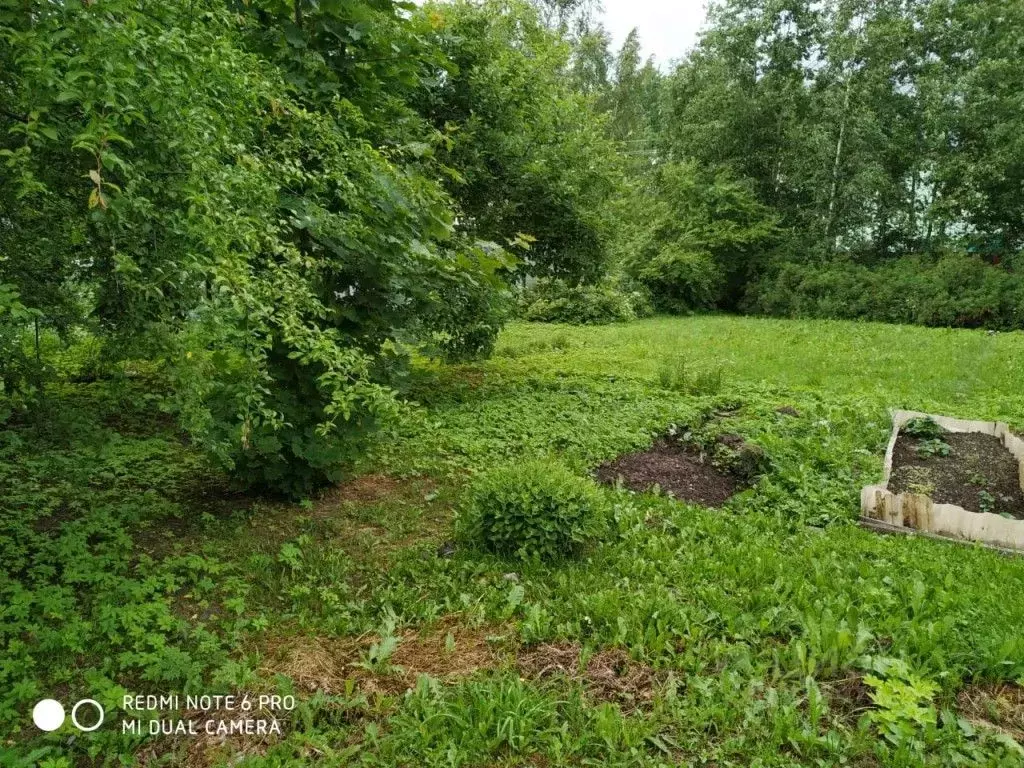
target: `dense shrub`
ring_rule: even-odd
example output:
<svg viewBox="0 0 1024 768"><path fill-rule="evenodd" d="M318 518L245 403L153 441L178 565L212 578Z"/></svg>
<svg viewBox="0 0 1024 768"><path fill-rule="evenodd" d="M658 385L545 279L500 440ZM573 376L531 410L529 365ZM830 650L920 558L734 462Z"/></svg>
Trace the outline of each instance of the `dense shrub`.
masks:
<svg viewBox="0 0 1024 768"><path fill-rule="evenodd" d="M512 255L493 243L475 242L463 246L458 252L457 259L473 264L478 273L486 276L485 280L459 280L455 274L448 275L446 280L437 280L436 299L421 316L422 335L426 340L423 352L453 363L490 356L498 334L504 324L514 313L514 293L497 273L514 267Z"/></svg>
<svg viewBox="0 0 1024 768"><path fill-rule="evenodd" d="M668 244L656 256L637 270L637 278L648 287L655 306L659 311L674 313L684 313L696 310L714 308L719 302L724 282L723 272L709 252L689 250L676 244Z"/></svg>
<svg viewBox="0 0 1024 768"><path fill-rule="evenodd" d="M435 352L460 359L489 352L501 323L508 260L501 248L485 249L456 229L452 200L437 177L447 175L433 158L434 129L401 97L419 88L425 60L443 68L439 50L428 56L419 32L431 23L389 0L286 6L276 2L160 4L145 10L130 0L106 0L102 3L29 3L19 12L0 12L0 162L6 182L0 189L0 389L30 407L54 370L34 344L37 328L70 338L75 329L98 336L110 356L163 362L173 410L190 437L246 483L298 496L335 479L366 433L397 408L388 377L396 345L432 343Z"/></svg>
<svg viewBox="0 0 1024 768"><path fill-rule="evenodd" d="M690 163L670 163L657 173L648 199L639 201L646 211L641 224L625 225L623 264L626 274L647 289L658 311L680 313L718 307L735 308L735 298L760 267L762 256L777 238L776 221L770 210L760 203L747 185L736 180L726 172L701 169Z"/></svg>
<svg viewBox="0 0 1024 768"><path fill-rule="evenodd" d="M525 558L549 559L573 555L600 533L607 520L607 506L599 490L591 481L574 475L563 466L547 461L536 460L492 470L477 479L467 493L462 522L463 533L468 540L493 552Z"/></svg>
<svg viewBox="0 0 1024 768"><path fill-rule="evenodd" d="M627 296L632 310L636 318L643 318L653 316L656 311L650 290L644 285L627 277L622 277L620 281L620 291Z"/></svg>
<svg viewBox="0 0 1024 768"><path fill-rule="evenodd" d="M789 263L755 286L748 295L747 306L751 311L780 316L873 320L896 323L915 323L929 326L1010 329L1024 327L1024 281L1020 274L988 264L976 257L964 254L945 254L940 257L910 256L872 267L848 262L835 263L830 265Z"/></svg>
<svg viewBox="0 0 1024 768"><path fill-rule="evenodd" d="M521 293L520 306L524 318L530 321L581 324L601 324L628 321L649 313L649 303L644 295L638 292L627 294L611 283L573 286L559 280L541 280Z"/></svg>

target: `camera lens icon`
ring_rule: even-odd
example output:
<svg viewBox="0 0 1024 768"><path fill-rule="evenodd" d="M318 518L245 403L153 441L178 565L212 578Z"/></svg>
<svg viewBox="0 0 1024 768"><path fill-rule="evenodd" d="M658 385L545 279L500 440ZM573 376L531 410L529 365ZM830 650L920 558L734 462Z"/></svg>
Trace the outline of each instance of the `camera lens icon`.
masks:
<svg viewBox="0 0 1024 768"><path fill-rule="evenodd" d="M105 714L103 707L95 700L91 699L83 699L76 703L72 709L71 716L71 720L75 727L84 732L91 732L97 730L102 724L104 720ZM82 725L78 719L78 715L79 709L85 705L91 706L97 713L96 721L91 725Z"/></svg>
<svg viewBox="0 0 1024 768"><path fill-rule="evenodd" d="M94 699L82 699L75 704L71 711L71 720L73 725L82 732L91 732L97 730L105 720L105 712L102 706ZM47 732L57 731L65 722L66 714L63 706L59 701L52 699L43 699L34 706L32 713L33 723L41 730ZM95 710L95 722L91 722L92 718L87 716L85 725L79 718L79 713L84 707L86 713L90 708Z"/></svg>

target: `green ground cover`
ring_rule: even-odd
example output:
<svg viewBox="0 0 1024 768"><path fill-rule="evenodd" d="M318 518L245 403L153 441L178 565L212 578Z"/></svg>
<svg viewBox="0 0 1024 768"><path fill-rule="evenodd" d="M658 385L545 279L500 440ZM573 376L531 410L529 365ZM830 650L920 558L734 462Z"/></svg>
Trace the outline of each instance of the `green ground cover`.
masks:
<svg viewBox="0 0 1024 768"><path fill-rule="evenodd" d="M104 765L572 766L1021 765L1024 699L1017 686L1024 674L1024 561L972 546L876 535L855 526L860 487L879 478L891 406L1024 424L1024 335L863 324L706 317L644 321L596 329L517 324L503 334L491 362L457 367L421 364L408 384L409 406L400 422L381 434L346 485L297 505L235 494L158 411L158 384L142 376L55 386L46 423L11 422L0 439L0 765ZM504 559L459 544L449 553L459 499L475 473L529 459L554 461L581 475L604 460L646 445L673 423L705 439L732 432L765 449L773 469L721 510L707 510L655 495L605 488L612 529L578 559L545 564ZM282 721L281 739L123 736L116 725L123 693L234 692L295 694L299 703ZM27 714L44 695L70 702L89 695L108 707L108 724L89 735L69 727L39 736ZM617 657L614 692L585 670ZM579 670L529 662L580 657Z"/></svg>

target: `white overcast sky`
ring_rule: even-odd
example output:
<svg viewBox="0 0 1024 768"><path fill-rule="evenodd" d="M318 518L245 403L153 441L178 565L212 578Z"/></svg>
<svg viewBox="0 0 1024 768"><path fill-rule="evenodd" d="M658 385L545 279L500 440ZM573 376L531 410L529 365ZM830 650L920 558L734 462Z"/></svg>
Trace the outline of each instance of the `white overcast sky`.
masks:
<svg viewBox="0 0 1024 768"><path fill-rule="evenodd" d="M632 28L638 27L645 58L649 55L654 55L660 67L665 68L670 61L681 57L695 45L698 33L707 16L706 0L601 0L604 7L604 23L612 37L613 50L617 51Z"/></svg>
<svg viewBox="0 0 1024 768"><path fill-rule="evenodd" d="M632 28L639 28L644 58L653 55L661 68L665 69L672 60L682 57L694 46L707 14L707 0L601 0L603 11L602 19L612 38L612 49L616 53ZM425 0L414 0L418 5Z"/></svg>

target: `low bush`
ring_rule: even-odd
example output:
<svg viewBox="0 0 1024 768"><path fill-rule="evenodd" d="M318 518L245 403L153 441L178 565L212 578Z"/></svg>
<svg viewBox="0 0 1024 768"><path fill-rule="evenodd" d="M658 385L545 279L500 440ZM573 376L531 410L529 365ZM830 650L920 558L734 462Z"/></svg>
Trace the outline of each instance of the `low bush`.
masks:
<svg viewBox="0 0 1024 768"><path fill-rule="evenodd" d="M600 490L589 480L577 476L561 465L549 461L535 460L492 470L477 478L468 491L461 522L462 533L468 541L498 554L546 560L574 555L601 533L608 519L608 506Z"/></svg>
<svg viewBox="0 0 1024 768"><path fill-rule="evenodd" d="M902 430L906 434L919 439L941 439L945 431L934 421L930 418L926 417L918 417L909 420Z"/></svg>
<svg viewBox="0 0 1024 768"><path fill-rule="evenodd" d="M746 298L747 310L779 316L870 320L894 323L909 323L939 327L1011 329L1024 327L1024 278L1018 273L986 263L978 257L965 254L946 254L939 257L909 256L871 267L851 262L835 263L826 266L819 263L788 263L753 287Z"/></svg>
<svg viewBox="0 0 1024 768"><path fill-rule="evenodd" d="M593 325L628 321L650 313L649 301L638 291L628 294L612 283L573 286L559 280L543 280L522 291L520 298L520 306L523 317L528 321Z"/></svg>

